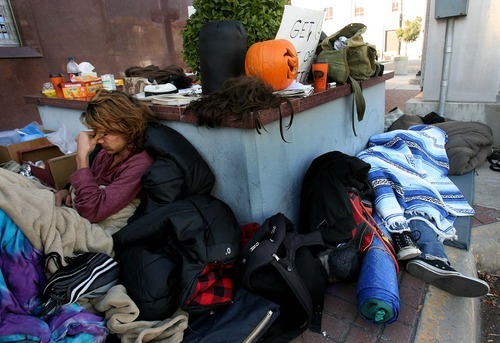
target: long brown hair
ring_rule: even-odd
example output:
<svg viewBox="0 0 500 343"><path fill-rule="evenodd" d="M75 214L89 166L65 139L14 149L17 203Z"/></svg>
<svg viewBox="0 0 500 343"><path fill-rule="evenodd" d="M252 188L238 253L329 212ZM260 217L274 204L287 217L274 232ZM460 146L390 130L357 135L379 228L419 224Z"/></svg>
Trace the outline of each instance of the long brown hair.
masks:
<svg viewBox="0 0 500 343"><path fill-rule="evenodd" d="M144 137L147 124L147 120L153 118L153 114L149 107L126 93L115 91L109 91L102 89L87 103L86 111L81 114L80 120L87 128L95 130L102 129L123 135L127 143L127 147L132 153L136 153L142 150L144 146Z"/></svg>
<svg viewBox="0 0 500 343"><path fill-rule="evenodd" d="M224 119L230 116L236 121L247 121L252 113L254 122L257 133L261 134L260 129L266 130L262 124L259 115L259 110L270 108L277 108L279 113L280 129L281 138L286 142L283 131L283 119L281 105L284 103L288 105L290 110L290 120L284 129L289 129L293 121L293 116L294 112L293 107L289 99L274 93L272 87L260 79L254 77L240 76L227 79L218 91L207 96L190 103L186 109L186 113L194 113L197 117L197 122L198 126L204 126L209 128L220 127Z"/></svg>

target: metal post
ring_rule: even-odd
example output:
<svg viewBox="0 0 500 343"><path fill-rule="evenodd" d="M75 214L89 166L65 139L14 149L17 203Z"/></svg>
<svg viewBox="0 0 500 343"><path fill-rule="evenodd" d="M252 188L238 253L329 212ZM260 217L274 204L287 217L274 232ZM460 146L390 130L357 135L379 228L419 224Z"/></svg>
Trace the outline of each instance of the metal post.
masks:
<svg viewBox="0 0 500 343"><path fill-rule="evenodd" d="M447 19L446 24L446 28L444 48L443 59L442 71L440 92L439 101L438 114L443 117L445 117L445 111L447 96L448 85L450 70L450 65L452 53L453 38L454 26L454 18L452 17Z"/></svg>

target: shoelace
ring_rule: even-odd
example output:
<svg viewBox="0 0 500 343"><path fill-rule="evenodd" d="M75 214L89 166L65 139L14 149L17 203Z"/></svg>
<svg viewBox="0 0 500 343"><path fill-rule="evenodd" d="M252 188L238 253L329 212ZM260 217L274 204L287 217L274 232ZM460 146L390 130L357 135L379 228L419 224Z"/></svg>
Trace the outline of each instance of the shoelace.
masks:
<svg viewBox="0 0 500 343"><path fill-rule="evenodd" d="M55 294L51 294L47 300L43 303L42 302L41 307L39 315L43 317L46 316L50 314L57 309L61 307L63 303L63 299L59 296Z"/></svg>
<svg viewBox="0 0 500 343"><path fill-rule="evenodd" d="M407 232L401 232L403 233L394 234L392 238L393 238L395 245L398 249L409 246L413 246L414 244L412 239L408 234Z"/></svg>
<svg viewBox="0 0 500 343"><path fill-rule="evenodd" d="M62 266L62 259L59 253L55 252L51 252L46 254L44 264L45 262L45 272L47 273L48 269L48 265L51 261L52 262L56 265L57 269L60 269Z"/></svg>
<svg viewBox="0 0 500 343"><path fill-rule="evenodd" d="M401 236L403 240L405 245L408 246L413 246L415 245L413 239L411 238L409 233L403 233Z"/></svg>

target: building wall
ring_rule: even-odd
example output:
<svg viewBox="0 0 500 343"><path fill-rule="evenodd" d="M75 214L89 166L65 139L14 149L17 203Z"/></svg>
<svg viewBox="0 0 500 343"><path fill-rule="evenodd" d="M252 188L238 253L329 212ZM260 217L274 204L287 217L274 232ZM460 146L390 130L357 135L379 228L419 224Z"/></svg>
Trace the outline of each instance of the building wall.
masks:
<svg viewBox="0 0 500 343"><path fill-rule="evenodd" d="M481 1L468 1L468 15L454 18L453 38L451 44L451 56L450 71L448 80L447 101L466 103L476 103L497 102L497 97L499 93L500 79L500 68L497 67L500 60L500 50L497 43L500 39L500 25L498 21L500 14L500 0L483 0ZM446 26L447 19L435 19L435 0L430 0L428 26L428 34L426 38L426 51L424 60L423 101L438 101L440 96Z"/></svg>
<svg viewBox="0 0 500 343"><path fill-rule="evenodd" d="M500 50L496 44L500 39L500 26L497 19L500 14L500 1L494 0L468 1L467 16L455 17L451 19L435 19L436 0L429 0L428 15L424 51L422 62L422 76L423 94L405 103L405 112L420 115L425 115L433 111L449 119L484 123L492 129L494 147L500 147L500 69L496 67L500 58ZM444 68L444 51L450 51L449 66ZM447 24L449 32L450 44L445 48Z"/></svg>
<svg viewBox="0 0 500 343"><path fill-rule="evenodd" d="M0 83L2 87L0 94L0 130L7 130L25 126L33 121L41 121L35 105L25 104L24 95L37 94L41 91L43 83L49 81L49 73L66 72L67 56L74 56L77 62L90 61L98 74L112 73L117 77L122 77L125 69L131 66L146 66L152 64L164 67L173 64L183 67L181 30L188 16L188 6L192 5L192 0L154 0L135 1L127 0L51 1L18 0L11 1L23 44L40 56L33 57L16 57L4 58L6 48L0 48ZM301 7L313 6L314 9L333 7L333 19L325 21L323 28L327 34L332 34L350 22L360 21L367 25L365 40L376 45L381 57L385 43L385 30L393 30L399 26L399 15L391 12L392 0L364 1L365 13L363 17L355 18L353 10L354 0L322 0L314 1L294 0L291 4ZM426 0L404 0L404 19L423 14ZM407 49L411 58L419 58L421 51L421 42L415 42Z"/></svg>
<svg viewBox="0 0 500 343"><path fill-rule="evenodd" d="M386 32L395 30L400 27L400 14L402 10L402 20L414 20L418 15L423 19L422 30L425 26L425 17L427 5L427 0L399 0L400 5L398 12L392 12L392 0L325 0L314 1L306 0L292 0L292 6L322 10L329 7L333 8L333 17L323 23L322 29L328 35L332 35L349 23L358 22L365 24L367 27L366 33L362 35L365 41L376 45L379 55L381 59L390 60L399 53L395 50L386 51ZM421 59L424 35L423 30L416 42L408 44L407 51L404 43L402 43L400 54L403 55L407 54L410 59ZM365 11L363 16L354 16L354 7L355 3L363 6Z"/></svg>
<svg viewBox="0 0 500 343"><path fill-rule="evenodd" d="M20 57L0 58L0 130L14 129L40 120L36 106L25 104L24 95L40 93L43 83L49 81L49 73L66 73L67 56L74 56L78 63L86 61L92 64L99 75L110 73L118 77L122 77L126 67L156 65L162 68L172 64L185 67L182 57L182 43L181 30L188 16L188 6L192 4L192 0L149 0L137 1L127 0L51 1L17 0L11 2L23 44L31 48L41 56L37 57ZM6 48L0 48L0 56L5 55Z"/></svg>

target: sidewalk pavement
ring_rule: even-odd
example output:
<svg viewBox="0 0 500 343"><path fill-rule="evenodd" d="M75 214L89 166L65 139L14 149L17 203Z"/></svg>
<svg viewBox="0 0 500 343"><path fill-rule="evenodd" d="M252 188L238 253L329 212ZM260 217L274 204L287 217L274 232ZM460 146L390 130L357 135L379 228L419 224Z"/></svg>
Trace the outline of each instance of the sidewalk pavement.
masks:
<svg viewBox="0 0 500 343"><path fill-rule="evenodd" d="M409 60L408 74L404 75L393 75L395 77L386 81L386 86L385 113L390 112L393 108L398 107L403 111L405 110L404 105L406 101L418 95L421 91L420 83L421 79L416 75L420 70L420 60ZM391 70L391 64L386 64L386 70Z"/></svg>
<svg viewBox="0 0 500 343"><path fill-rule="evenodd" d="M359 342L422 343L481 342L481 321L480 298L464 298L451 295L439 289L429 285L405 272L402 266L398 278L400 301L400 312L396 322L383 326L373 324L364 319L359 313L357 306L355 283L341 283L329 287L325 299L322 321L322 334L308 331L293 341L293 343L346 342ZM453 267L468 276L477 276L477 270L499 274L499 246L498 233L500 229L500 173L490 170L489 163L486 162L475 170L474 193L474 206L476 213L472 222L470 251L446 246L446 250ZM420 92L420 86L408 84L415 74L396 77L386 82L386 101L397 103L399 108L404 109L404 102ZM401 97L401 92L405 92L406 100L394 98Z"/></svg>

